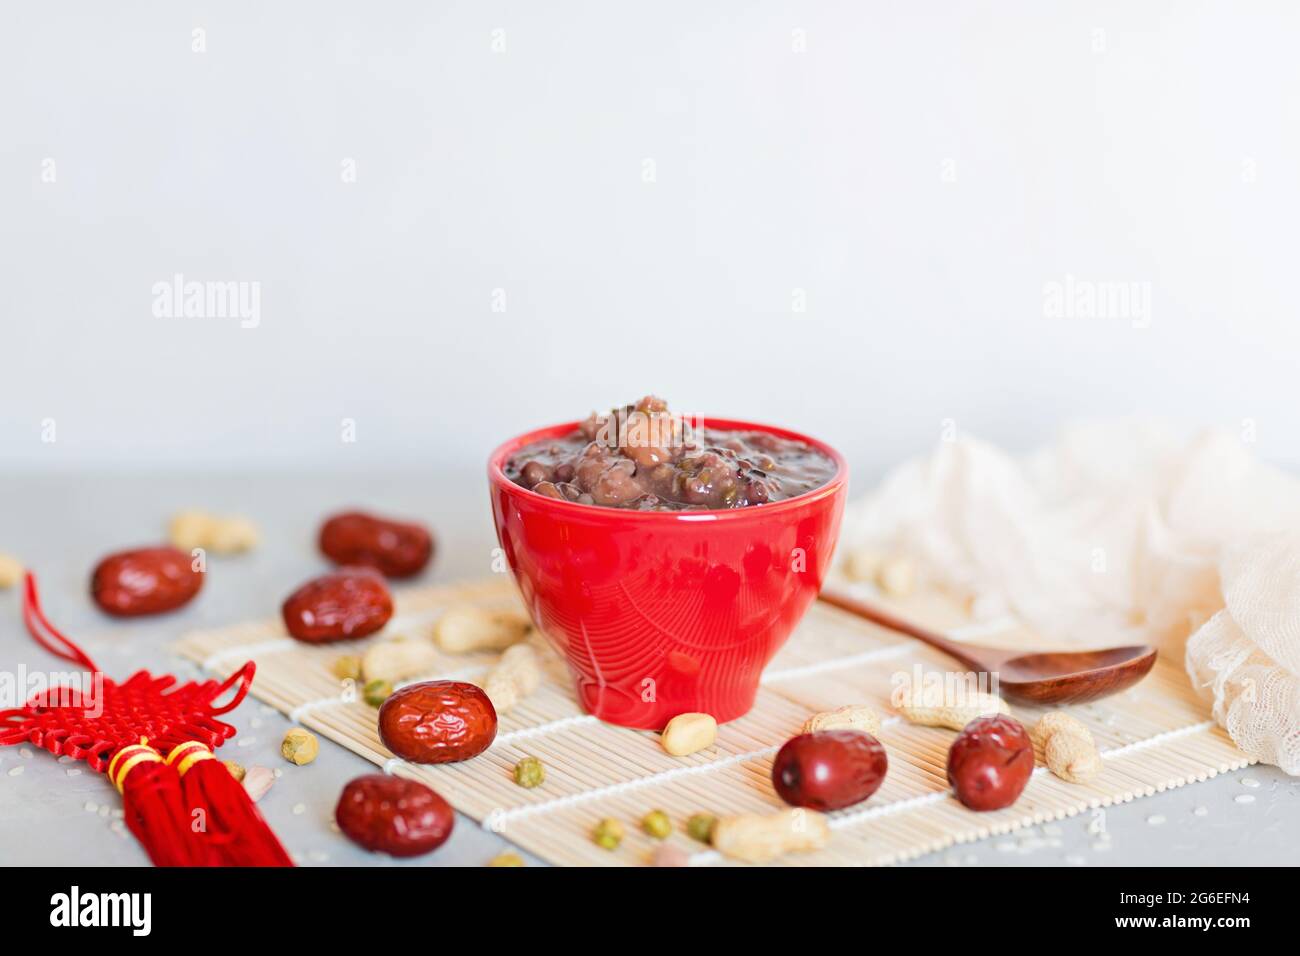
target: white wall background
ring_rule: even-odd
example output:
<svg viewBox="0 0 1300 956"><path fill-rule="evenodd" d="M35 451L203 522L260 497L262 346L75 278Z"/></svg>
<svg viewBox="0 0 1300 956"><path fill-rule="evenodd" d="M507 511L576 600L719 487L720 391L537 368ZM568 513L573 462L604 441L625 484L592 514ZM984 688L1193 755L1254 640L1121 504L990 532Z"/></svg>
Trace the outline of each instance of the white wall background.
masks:
<svg viewBox="0 0 1300 956"><path fill-rule="evenodd" d="M474 467L500 437L656 390L686 409L787 423L838 443L867 474L935 442L942 422L1026 448L1072 418L1147 413L1193 424L1254 421L1264 456L1300 459L1300 332L1296 288L1300 189L1300 6L1287 2L709 3L353 2L51 3L14 0L0 16L0 470ZM261 322L154 317L152 286L178 272L190 279L261 282ZM1150 283L1151 323L1045 316L1044 284L1065 279ZM355 419L357 442L340 442L341 419ZM507 311L493 312L493 289L505 290ZM57 441L41 441L44 420L55 421ZM206 52L192 51L194 29L205 30Z"/></svg>

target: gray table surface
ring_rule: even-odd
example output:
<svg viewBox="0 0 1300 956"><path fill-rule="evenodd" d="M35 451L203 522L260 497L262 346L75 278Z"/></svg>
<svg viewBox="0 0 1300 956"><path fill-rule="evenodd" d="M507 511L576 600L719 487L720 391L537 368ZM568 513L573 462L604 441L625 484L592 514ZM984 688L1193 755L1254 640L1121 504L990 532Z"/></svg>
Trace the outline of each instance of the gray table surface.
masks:
<svg viewBox="0 0 1300 956"><path fill-rule="evenodd" d="M57 625L80 641L109 674L121 678L142 667L194 678L198 669L169 652L171 641L190 628L220 626L275 613L287 590L327 567L314 548L314 532L323 514L356 505L426 520L438 533L439 551L429 581L449 581L488 573L494 541L481 473L438 475L343 475L37 476L4 478L0 500L0 550L18 556L39 574L46 611ZM1271 767L1257 766L1121 806L941 851L916 860L914 865L1292 865L1300 862L1300 782ZM480 865L511 847L507 839L460 815L451 841L431 856L402 862L360 851L333 829L332 811L342 785L374 766L327 740L310 770L288 766L278 755L279 740L290 724L284 717L250 698L230 718L240 732L222 756L284 770L260 808L301 865ZM115 814L120 801L103 777L30 746L0 748L0 860L7 864L140 865L148 861ZM106 552L163 540L168 515L188 506L245 514L257 520L264 534L261 548L245 556L212 559L205 589L192 605L172 615L124 622L110 620L95 609L86 592L90 568ZM17 590L0 592L0 670L54 668L56 662L29 639L21 625Z"/></svg>

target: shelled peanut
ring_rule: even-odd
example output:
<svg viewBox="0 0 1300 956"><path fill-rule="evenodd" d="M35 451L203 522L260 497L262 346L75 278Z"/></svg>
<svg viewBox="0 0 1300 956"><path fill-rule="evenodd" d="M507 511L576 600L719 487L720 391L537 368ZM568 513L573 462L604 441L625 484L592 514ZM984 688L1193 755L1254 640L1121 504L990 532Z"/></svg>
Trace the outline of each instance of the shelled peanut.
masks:
<svg viewBox="0 0 1300 956"><path fill-rule="evenodd" d="M675 756L684 756L700 751L714 744L717 734L717 722L711 715L700 713L688 713L675 716L666 725L661 735L661 745L668 754Z"/></svg>
<svg viewBox="0 0 1300 956"><path fill-rule="evenodd" d="M829 826L824 816L817 812L801 809L792 809L769 815L755 814L742 814L722 817L717 820L712 830L711 845L725 856L745 862L760 863L772 861L787 853L820 849L826 845L830 836Z"/></svg>

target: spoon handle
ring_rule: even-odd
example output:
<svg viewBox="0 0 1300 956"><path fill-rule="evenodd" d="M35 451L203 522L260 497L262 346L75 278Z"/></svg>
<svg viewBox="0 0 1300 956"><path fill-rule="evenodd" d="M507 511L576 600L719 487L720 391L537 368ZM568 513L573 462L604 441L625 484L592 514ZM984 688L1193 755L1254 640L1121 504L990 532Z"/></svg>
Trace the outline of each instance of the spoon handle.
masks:
<svg viewBox="0 0 1300 956"><path fill-rule="evenodd" d="M996 669L1000 661L992 658L1003 656L992 649L960 644L942 636L935 632L898 617L886 610L833 590L823 590L819 595L819 600L885 628L917 639L953 657L975 671L988 672ZM973 656L982 652L982 656Z"/></svg>

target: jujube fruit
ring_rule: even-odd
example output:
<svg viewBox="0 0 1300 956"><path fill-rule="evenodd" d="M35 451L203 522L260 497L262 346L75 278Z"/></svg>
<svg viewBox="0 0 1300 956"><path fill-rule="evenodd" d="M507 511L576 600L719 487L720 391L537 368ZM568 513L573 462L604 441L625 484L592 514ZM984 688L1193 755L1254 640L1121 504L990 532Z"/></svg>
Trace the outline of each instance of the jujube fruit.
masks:
<svg viewBox="0 0 1300 956"><path fill-rule="evenodd" d="M844 729L823 731L797 735L782 746L773 763L772 780L778 795L789 805L822 811L832 811L853 805L869 798L880 787L887 773L888 762L884 748L873 735L861 731Z"/></svg>
<svg viewBox="0 0 1300 956"><path fill-rule="evenodd" d="M429 531L420 524L392 520L361 512L348 512L332 516L322 525L319 535L320 550L332 561L340 565L373 567L388 578L405 578L417 574L427 565L433 552L433 540Z"/></svg>
<svg viewBox="0 0 1300 956"><path fill-rule="evenodd" d="M310 643L322 643L363 637L381 629L393 615L393 602L385 582L378 572L368 568L345 568L308 581L292 593L282 605L282 615L287 631L296 639Z"/></svg>
<svg viewBox="0 0 1300 956"><path fill-rule="evenodd" d="M117 616L137 616L161 613L178 608L193 599L202 587L205 571L196 569L195 560L190 553L171 547L152 547L113 553L101 560L92 573L91 591L93 599L107 613Z"/></svg>
<svg viewBox="0 0 1300 956"><path fill-rule="evenodd" d="M378 729L385 746L397 756L410 762L426 764L461 761L475 756L487 749L495 739L498 720L493 704L484 691L474 684L455 681L428 681L407 686L395 692L384 701L378 714Z"/></svg>
<svg viewBox="0 0 1300 956"><path fill-rule="evenodd" d="M1002 809L1013 804L1027 785L1034 768L1034 752L1030 737L1019 722L1005 715L975 718L961 731L949 750L947 766L948 780L958 800L972 810L983 811Z"/></svg>

